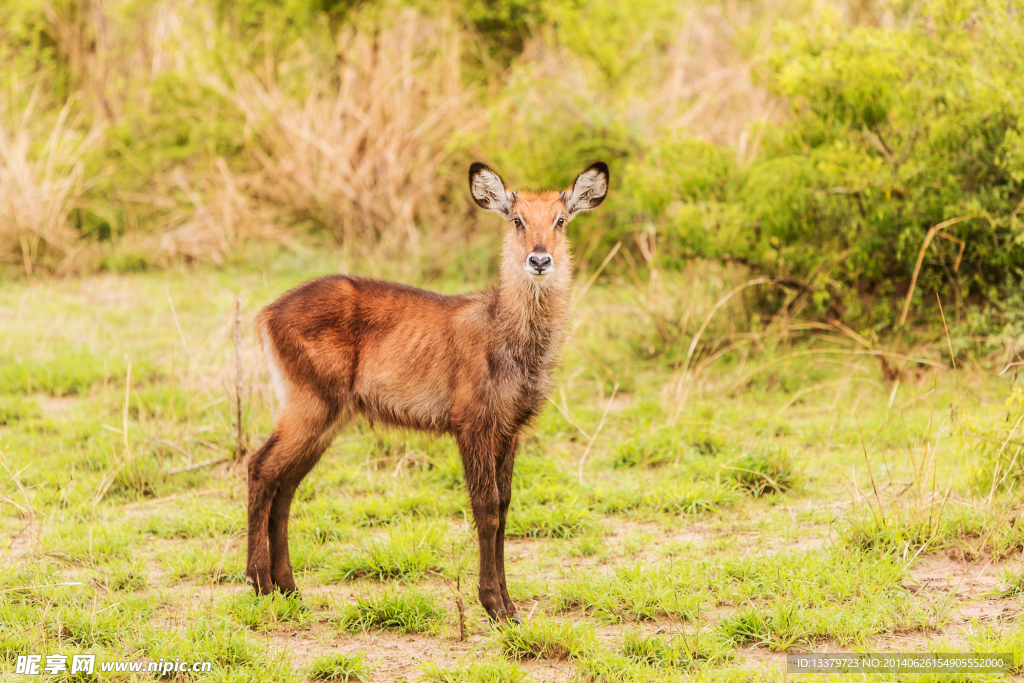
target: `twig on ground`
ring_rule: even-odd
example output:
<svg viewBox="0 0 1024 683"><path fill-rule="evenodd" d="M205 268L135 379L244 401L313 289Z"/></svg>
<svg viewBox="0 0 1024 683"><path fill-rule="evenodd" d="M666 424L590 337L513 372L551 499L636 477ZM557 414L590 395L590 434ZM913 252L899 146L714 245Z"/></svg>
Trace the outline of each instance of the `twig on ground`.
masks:
<svg viewBox="0 0 1024 683"><path fill-rule="evenodd" d="M73 586L79 586L83 585L83 582L59 582L61 583L33 585L17 587L0 590L0 594L5 593L42 588L52 587Z"/></svg>
<svg viewBox="0 0 1024 683"><path fill-rule="evenodd" d="M221 463L229 461L229 458L224 458L222 457L180 467L165 471L164 475L174 475L197 470L207 467L213 466Z"/></svg>

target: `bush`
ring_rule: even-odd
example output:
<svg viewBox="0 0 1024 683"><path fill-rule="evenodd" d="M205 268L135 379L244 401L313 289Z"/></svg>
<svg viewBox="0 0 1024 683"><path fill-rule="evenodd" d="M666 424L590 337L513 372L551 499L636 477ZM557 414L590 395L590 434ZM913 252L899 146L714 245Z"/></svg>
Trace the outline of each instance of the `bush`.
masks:
<svg viewBox="0 0 1024 683"><path fill-rule="evenodd" d="M747 168L738 167L723 151L686 140L666 142L629 164L626 185L634 189L627 210L633 223L643 216L660 218L677 257L699 256L740 262L770 276L801 284L815 313L855 319L880 329L896 321L929 229L945 221L971 216L937 234L926 251L916 287L918 292L938 292L944 300L997 301L1006 285L1024 278L1024 216L1014 211L1024 192L1024 122L1017 105L1024 93L1016 74L1024 67L1024 37L1020 16L1003 4L983 0L965 3L933 3L922 16L902 18L897 28L874 26L843 27L834 14L796 25L784 24L775 32L782 45L769 58L765 81L790 106L791 122L765 131L762 154Z"/></svg>

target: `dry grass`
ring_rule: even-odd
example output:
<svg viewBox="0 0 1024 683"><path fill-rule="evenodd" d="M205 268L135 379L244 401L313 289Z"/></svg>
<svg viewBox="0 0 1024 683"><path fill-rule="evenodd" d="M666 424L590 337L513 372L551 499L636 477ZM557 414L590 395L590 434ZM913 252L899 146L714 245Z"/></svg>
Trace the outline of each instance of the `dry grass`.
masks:
<svg viewBox="0 0 1024 683"><path fill-rule="evenodd" d="M0 98L0 260L21 263L27 276L31 277L40 264L59 269L75 256L78 236L69 219L71 212L82 204L84 192L88 184L82 161L83 155L100 142L105 127L98 125L83 133L78 122L71 119L72 101L65 103L54 125L48 128L36 125L35 117L41 90L37 86L23 106L16 98Z"/></svg>
<svg viewBox="0 0 1024 683"><path fill-rule="evenodd" d="M646 135L657 136L679 132L735 149L740 164L756 155L766 124L784 118L784 108L755 75L772 45L771 30L778 21L796 18L829 3L796 4L767 0L756 3L717 5L684 4L675 9L671 17L661 18L672 37L665 41L655 39L655 29L641 33L625 50L624 58L632 56L637 62L629 73L630 91L626 94L608 89L606 81L594 77L592 65L557 40L542 35L534 39L514 69L522 69L521 78L531 83L524 93L515 94L524 109L540 105L570 107L582 114L581 106L617 112Z"/></svg>
<svg viewBox="0 0 1024 683"><path fill-rule="evenodd" d="M133 251L157 254L160 259L167 260L179 257L199 261L211 261L219 265L224 263L227 256L247 241L256 240L283 240L283 235L276 227L276 213L256 196L255 180L249 175L235 173L230 170L224 158L218 157L214 163L214 169L194 180L178 169L160 178L157 183L158 188L167 188L164 192L157 191L155 199L180 193L186 201L168 201L170 212L162 220L155 234L130 234L128 240L136 241Z"/></svg>
<svg viewBox="0 0 1024 683"><path fill-rule="evenodd" d="M210 82L242 111L253 132L247 151L256 172L248 188L292 217L327 227L345 244L393 246L404 242L404 248L418 251L424 229L433 232L445 224L438 199L447 161L457 139L473 126L473 113L468 107L468 93L460 82L460 33L449 17L429 19L408 8L390 25L374 35L349 28L338 39L338 53L345 56L335 72L318 74L304 100L295 96L273 77L261 77L251 71L234 73L232 87L213 77Z"/></svg>
<svg viewBox="0 0 1024 683"><path fill-rule="evenodd" d="M762 61L766 49L770 47L770 29L779 18L785 18L793 12L792 4L769 1L757 4L726 4L686 8L675 39L666 52L660 72L652 83L649 115L655 127L686 130L705 140L734 147L740 164L755 155L766 123L782 119L783 109L762 83L756 83L753 74Z"/></svg>

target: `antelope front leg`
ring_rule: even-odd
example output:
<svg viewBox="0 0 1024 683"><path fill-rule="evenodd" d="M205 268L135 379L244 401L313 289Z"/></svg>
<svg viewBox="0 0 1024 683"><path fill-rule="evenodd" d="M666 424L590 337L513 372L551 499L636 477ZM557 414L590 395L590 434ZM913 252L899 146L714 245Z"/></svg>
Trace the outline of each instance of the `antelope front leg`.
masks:
<svg viewBox="0 0 1024 683"><path fill-rule="evenodd" d="M497 539L500 517L499 495L497 483L494 453L493 449L479 446L487 440L481 439L471 444L468 439L459 438L458 443L463 462L475 525L477 529L479 549L479 581L478 592L479 598L490 619L497 621L505 621L507 613L500 586L496 563Z"/></svg>
<svg viewBox="0 0 1024 683"><path fill-rule="evenodd" d="M517 438L512 438L503 449L496 467L499 496L499 522L496 537L496 546L495 559L500 591L508 618L513 621L518 621L517 610L507 590L505 568L504 544L507 515L511 499L512 482L514 465L514 460L517 447Z"/></svg>

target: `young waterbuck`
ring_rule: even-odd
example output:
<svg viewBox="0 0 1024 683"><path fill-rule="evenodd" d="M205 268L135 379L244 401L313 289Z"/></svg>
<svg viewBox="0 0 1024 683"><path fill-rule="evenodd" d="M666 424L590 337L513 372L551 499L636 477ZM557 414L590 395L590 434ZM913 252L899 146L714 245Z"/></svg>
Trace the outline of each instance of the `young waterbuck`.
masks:
<svg viewBox="0 0 1024 683"><path fill-rule="evenodd" d="M579 212L597 207L608 193L609 173L606 163L598 162L579 175L567 191L532 194L511 192L497 173L479 162L469 167L470 192L481 208L497 212L508 222L498 288L470 295L444 296L399 284L340 275L311 280L284 295L258 315L257 328L279 405L271 437L248 461L248 538L247 579L259 594L296 591L289 555L287 530L290 506L297 487L338 433L359 412L373 423L453 434L461 456L479 543L479 598L492 620L513 619L517 611L507 592L504 565L504 536L516 449L520 433L538 413L548 394L570 312L572 278L566 226Z"/></svg>

